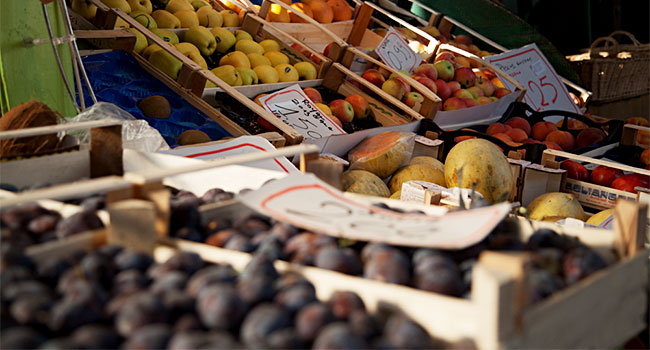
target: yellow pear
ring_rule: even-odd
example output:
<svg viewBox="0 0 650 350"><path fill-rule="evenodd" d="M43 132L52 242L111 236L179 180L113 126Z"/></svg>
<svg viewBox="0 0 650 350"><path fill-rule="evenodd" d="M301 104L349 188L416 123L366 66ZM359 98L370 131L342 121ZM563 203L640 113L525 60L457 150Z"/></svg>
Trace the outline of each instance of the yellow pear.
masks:
<svg viewBox="0 0 650 350"><path fill-rule="evenodd" d="M278 51L271 51L263 53L265 57L270 60L272 66L275 66L281 64L289 64L289 58L284 54Z"/></svg>
<svg viewBox="0 0 650 350"><path fill-rule="evenodd" d="M262 40L259 44L263 47L264 51L264 52L275 51L281 51L281 48L279 44L275 40L271 39Z"/></svg>
<svg viewBox="0 0 650 350"><path fill-rule="evenodd" d="M297 71L300 78L300 79L305 80L309 80L316 79L317 75L317 71L315 67L312 63L308 62L299 62L294 65L294 66Z"/></svg>
<svg viewBox="0 0 650 350"><path fill-rule="evenodd" d="M235 37L231 32L226 29L222 28L214 28L210 31L215 37L217 43L217 47L216 51L220 53L225 53L230 50L230 48L234 45L236 41Z"/></svg>
<svg viewBox="0 0 650 350"><path fill-rule="evenodd" d="M223 24L224 27L239 27L239 24L240 26L238 14L230 10L224 10L219 12L223 18L224 23Z"/></svg>
<svg viewBox="0 0 650 350"><path fill-rule="evenodd" d="M105 5L111 8L118 8L120 9L127 14L131 12L131 8L129 4L126 0L101 0Z"/></svg>
<svg viewBox="0 0 650 350"><path fill-rule="evenodd" d="M119 16L116 20L114 27L114 29L122 29L129 28L130 26L127 22L120 17Z"/></svg>
<svg viewBox="0 0 650 350"><path fill-rule="evenodd" d="M173 79L176 80L179 72L182 67L182 62L174 57L169 53L162 49L154 51L149 57L148 61L153 65Z"/></svg>
<svg viewBox="0 0 650 350"><path fill-rule="evenodd" d="M272 66L270 60L262 55L263 54L255 53L249 53L251 54L247 54L247 56L250 62L252 68L254 68L260 65L265 65Z"/></svg>
<svg viewBox="0 0 650 350"><path fill-rule="evenodd" d="M86 19L91 20L95 18L97 9L97 6L91 3L87 0L72 0L71 5L72 10Z"/></svg>
<svg viewBox="0 0 650 350"><path fill-rule="evenodd" d="M192 5L194 9L198 11L201 8L206 6L210 8L212 7L206 1L202 0L195 0L191 2L191 6Z"/></svg>
<svg viewBox="0 0 650 350"><path fill-rule="evenodd" d="M179 19L181 28L191 28L199 25L199 20L196 13L193 9L191 10L182 10L172 13Z"/></svg>
<svg viewBox="0 0 650 350"><path fill-rule="evenodd" d="M131 11L135 11L142 12L149 15L152 13L152 4L150 0L127 0L128 4L130 5Z"/></svg>
<svg viewBox="0 0 650 350"><path fill-rule="evenodd" d="M217 47L216 39L208 29L202 26L194 26L187 30L184 37L184 41L189 42L195 45L200 51L202 55L209 56L213 54Z"/></svg>
<svg viewBox="0 0 650 350"><path fill-rule="evenodd" d="M169 0L166 5L165 10L173 14L174 13L178 11L185 10L195 11L194 10L194 9L190 3L184 0Z"/></svg>
<svg viewBox="0 0 650 350"><path fill-rule="evenodd" d="M136 35L136 42L134 46L133 51L139 54L141 54L147 47L147 40L145 36L139 31L133 28L130 28L126 30L128 30L132 32Z"/></svg>
<svg viewBox="0 0 650 350"><path fill-rule="evenodd" d="M250 85L257 84L258 82L258 78L256 74L253 70L249 68L237 67L236 69L242 80L242 85Z"/></svg>
<svg viewBox="0 0 650 350"><path fill-rule="evenodd" d="M145 27L149 29L158 28L157 24L155 20L152 16L141 11L132 11L130 14L131 18L132 17L140 23Z"/></svg>
<svg viewBox="0 0 650 350"><path fill-rule="evenodd" d="M204 7L199 8L196 12L199 19L199 24L207 28L221 27L223 23L223 19L219 13L215 10L210 7Z"/></svg>
<svg viewBox="0 0 650 350"><path fill-rule="evenodd" d="M151 15L157 23L158 28L163 28L176 29L180 28L180 20L175 16L171 13L165 10L155 10Z"/></svg>
<svg viewBox="0 0 650 350"><path fill-rule="evenodd" d="M298 72L292 65L288 64L281 64L274 67L278 73L280 83L281 82L292 82L297 81L299 80L299 76Z"/></svg>
<svg viewBox="0 0 650 350"><path fill-rule="evenodd" d="M219 63L220 66L225 65L231 65L237 68L238 67L251 68L251 66L247 56L242 52L238 51L234 51L229 53L222 57Z"/></svg>
<svg viewBox="0 0 650 350"><path fill-rule="evenodd" d="M173 32L170 30L166 29L154 28L155 29L150 29L150 31L158 36L165 41L173 45L179 43L179 39L177 35ZM148 42L150 44L152 43L149 39Z"/></svg>
<svg viewBox="0 0 650 350"><path fill-rule="evenodd" d="M142 53L142 56L146 59L148 59L153 52L160 50L162 50L162 49L159 45L155 44L150 44L150 45L146 47Z"/></svg>
<svg viewBox="0 0 650 350"><path fill-rule="evenodd" d="M187 42L182 42L173 46L184 55L189 58L196 63L203 69L208 70L207 63L203 57L202 57L200 52L198 48L191 43Z"/></svg>
<svg viewBox="0 0 650 350"><path fill-rule="evenodd" d="M264 84L271 83L277 83L279 80L279 76L277 71L273 67L265 65L261 65L254 68L253 70L256 74L260 82Z"/></svg>
<svg viewBox="0 0 650 350"><path fill-rule="evenodd" d="M235 50L240 51L246 54L253 53L258 53L263 55L264 51L263 47L259 44L252 40L240 40L236 42L235 46Z"/></svg>
<svg viewBox="0 0 650 350"><path fill-rule="evenodd" d="M213 69L210 71L214 74L220 79L227 83L228 85L235 86L242 86L242 81L241 77L237 71L236 68L230 65L225 65ZM214 84L208 81L206 87L214 87Z"/></svg>
<svg viewBox="0 0 650 350"><path fill-rule="evenodd" d="M252 36L246 31L244 30L235 30L234 33L235 37L237 41L244 40L253 40Z"/></svg>

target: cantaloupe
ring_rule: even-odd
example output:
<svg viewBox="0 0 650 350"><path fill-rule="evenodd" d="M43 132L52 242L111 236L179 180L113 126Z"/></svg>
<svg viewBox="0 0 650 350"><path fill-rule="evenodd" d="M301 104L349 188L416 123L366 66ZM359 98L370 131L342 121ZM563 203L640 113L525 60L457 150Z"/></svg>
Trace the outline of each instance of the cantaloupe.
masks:
<svg viewBox="0 0 650 350"><path fill-rule="evenodd" d="M510 166L507 159L501 151L492 143L486 140L480 139L470 139L459 143L452 148L447 156L444 166L445 181L448 188L454 187L467 188L472 188L472 184L476 182L476 190L483 195L486 200L492 203L505 201L509 198L513 185L513 177ZM458 180L458 171L462 169L461 183Z"/></svg>
<svg viewBox="0 0 650 350"><path fill-rule="evenodd" d="M552 192L543 194L534 199L526 208L527 213L530 219L541 221L555 221L570 217L581 220L586 220L586 216L581 205L573 195L567 193L557 192Z"/></svg>
<svg viewBox="0 0 650 350"><path fill-rule="evenodd" d="M433 166L438 169L442 172L444 173L444 164L436 158L428 156L416 156L418 157L414 157L409 161L409 165L418 164L428 164Z"/></svg>
<svg viewBox="0 0 650 350"><path fill-rule="evenodd" d="M377 176L370 172L363 170L348 170L342 174L342 182L343 190L347 192L351 192L368 195L384 197L390 197L390 191L384 182Z"/></svg>
<svg viewBox="0 0 650 350"><path fill-rule="evenodd" d="M408 132L403 132L391 131L378 134L365 139L351 150L348 154L348 160L351 162L350 169L355 169L366 170L382 178L386 178L395 172L398 168L409 160L414 148L414 144L415 134Z"/></svg>
<svg viewBox="0 0 650 350"><path fill-rule="evenodd" d="M407 181L424 181L437 184L445 187L445 180L444 173L440 170L429 164L420 163L409 165L398 170L392 177L389 183L389 189L392 193L401 190L403 183Z"/></svg>
<svg viewBox="0 0 650 350"><path fill-rule="evenodd" d="M401 198L401 190L399 190L395 192L388 198L393 199L400 200Z"/></svg>

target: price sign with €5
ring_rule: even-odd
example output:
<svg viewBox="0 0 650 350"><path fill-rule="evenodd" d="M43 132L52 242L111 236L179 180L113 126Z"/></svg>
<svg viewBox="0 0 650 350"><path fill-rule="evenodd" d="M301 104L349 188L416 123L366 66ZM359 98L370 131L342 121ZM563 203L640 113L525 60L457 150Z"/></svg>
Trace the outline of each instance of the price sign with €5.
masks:
<svg viewBox="0 0 650 350"><path fill-rule="evenodd" d="M527 91L524 97L523 101L538 111L551 110L563 110L581 114L579 108L572 100L566 88L553 68L534 42L533 44L517 49L508 51L498 55L488 56L483 59L495 65L505 73L516 79ZM514 87L506 81L501 81L512 91Z"/></svg>
<svg viewBox="0 0 650 350"><path fill-rule="evenodd" d="M422 61L421 57L413 51L399 33L391 27L375 50L384 63L394 69L408 71L410 74Z"/></svg>
<svg viewBox="0 0 650 350"><path fill-rule="evenodd" d="M275 92L261 98L260 101L263 107L272 113L285 123L292 127L307 139L318 139L337 134L345 134L345 131L335 123L309 99L299 85L297 84Z"/></svg>

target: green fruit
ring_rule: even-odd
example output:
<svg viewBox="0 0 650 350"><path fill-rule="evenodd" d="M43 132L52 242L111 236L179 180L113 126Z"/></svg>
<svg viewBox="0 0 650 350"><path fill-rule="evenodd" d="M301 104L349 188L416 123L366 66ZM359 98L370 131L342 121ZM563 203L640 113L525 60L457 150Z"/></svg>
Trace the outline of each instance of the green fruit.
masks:
<svg viewBox="0 0 650 350"><path fill-rule="evenodd" d="M176 81L178 74L182 67L182 62L174 57L166 51L161 49L153 52L149 57L149 62L163 72Z"/></svg>
<svg viewBox="0 0 650 350"><path fill-rule="evenodd" d="M202 55L209 56L213 54L217 47L217 43L215 38L212 34L207 28L200 26L196 26L187 30L184 37L184 41L194 44L200 51Z"/></svg>
<svg viewBox="0 0 650 350"><path fill-rule="evenodd" d="M245 40L253 40L253 38L249 33L244 30L235 30L234 34L236 39L236 41Z"/></svg>
<svg viewBox="0 0 650 350"><path fill-rule="evenodd" d="M126 29L132 32L136 35L136 42L134 46L133 51L139 54L143 52L148 45L147 44L147 39L142 33L137 30L132 28L130 28Z"/></svg>
<svg viewBox="0 0 650 350"><path fill-rule="evenodd" d="M132 17L144 26L149 29L153 29L158 28L157 24L153 17L150 15L140 11L136 11L136 12L129 13Z"/></svg>
<svg viewBox="0 0 650 350"><path fill-rule="evenodd" d="M238 67L236 69L240 76L242 80L242 85L253 85L258 83L258 78L255 72L251 69L250 68Z"/></svg>
<svg viewBox="0 0 650 350"><path fill-rule="evenodd" d="M231 47L235 44L236 40L234 35L229 31L223 28L214 28L210 31L214 36L217 43L217 47L216 51L220 53L225 53L230 50Z"/></svg>
<svg viewBox="0 0 650 350"><path fill-rule="evenodd" d="M173 45L179 43L179 39L177 35L170 30L166 29L154 28L156 29L150 29L150 31L160 37L164 41L169 43ZM148 43L150 44L154 43L150 40L148 40Z"/></svg>

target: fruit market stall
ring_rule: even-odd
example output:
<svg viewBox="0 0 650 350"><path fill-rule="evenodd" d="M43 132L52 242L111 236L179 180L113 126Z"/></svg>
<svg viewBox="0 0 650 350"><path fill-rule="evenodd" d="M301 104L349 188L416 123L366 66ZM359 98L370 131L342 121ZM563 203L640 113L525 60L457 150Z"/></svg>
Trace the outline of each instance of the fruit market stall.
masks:
<svg viewBox="0 0 650 350"><path fill-rule="evenodd" d="M0 348L198 349L203 348L309 349L352 348L374 349L647 348L650 276L650 130L644 118L603 117L551 108L541 109L522 98L530 92L506 70L484 58L489 56L459 31L445 38L454 21L432 10L432 18L418 20L386 0L374 3L310 0L292 4L283 1L213 0L68 0L75 24L74 38L83 54L73 76L78 113L64 116L35 99L12 107L0 119ZM301 26L319 30L318 40L334 42L324 55L307 30L293 37L281 33ZM405 69L390 59L399 53L419 59ZM54 48L64 38L52 38Z"/></svg>

